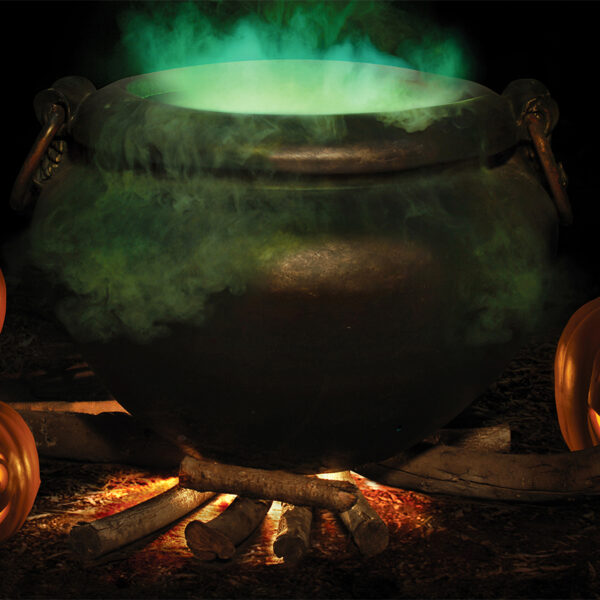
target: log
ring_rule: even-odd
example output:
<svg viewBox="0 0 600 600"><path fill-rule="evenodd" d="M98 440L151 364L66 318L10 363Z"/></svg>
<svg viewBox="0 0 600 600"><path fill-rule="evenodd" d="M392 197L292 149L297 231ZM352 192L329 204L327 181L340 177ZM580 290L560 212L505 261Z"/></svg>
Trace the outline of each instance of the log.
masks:
<svg viewBox="0 0 600 600"><path fill-rule="evenodd" d="M250 498L276 500L302 506L317 506L337 512L348 510L357 501L356 486L346 481L326 481L321 479L279 471L273 471L215 463L196 459L187 455L180 464L180 485L200 491L210 491L235 494Z"/></svg>
<svg viewBox="0 0 600 600"><path fill-rule="evenodd" d="M32 431L39 454L46 457L102 463L115 463L155 468L176 469L185 454L180 449L151 430L143 427L134 417L125 412L93 414L20 410L20 414Z"/></svg>
<svg viewBox="0 0 600 600"><path fill-rule="evenodd" d="M408 452L382 462L370 464L354 469L360 474L376 482L395 487L426 492L499 500L512 500L528 502L541 502L554 501L577 496L600 496L600 446L578 451L553 454L503 454L492 452L479 452L466 449L443 446L433 446L420 452Z"/></svg>
<svg viewBox="0 0 600 600"><path fill-rule="evenodd" d="M224 560L230 559L235 555L236 547L251 535L263 521L272 504L270 500L255 499L245 498L238 496L222 513L207 523L198 520L190 522L186 527L185 534L188 547L197 558L204 561L211 561L217 558Z"/></svg>
<svg viewBox="0 0 600 600"><path fill-rule="evenodd" d="M500 425L477 428L452 428L442 429L430 436L422 440L427 443L438 445L438 444L462 448L468 448L474 450L482 450L500 452L509 452L511 447L511 431L509 425L504 424Z"/></svg>
<svg viewBox="0 0 600 600"><path fill-rule="evenodd" d="M371 557L380 553L387 548L389 541L389 532L387 526L368 501L358 489L357 491L358 499L355 505L347 511L340 513L339 517L350 533L355 543L363 555L367 557ZM337 475L347 481L354 481L350 472L346 471L335 475Z"/></svg>
<svg viewBox="0 0 600 600"><path fill-rule="evenodd" d="M41 401L33 400L30 402L11 402L11 407L19 412L24 410L28 411L84 413L94 415L109 412L121 412L129 414L127 410L115 400L89 401L75 401L71 402L63 401Z"/></svg>
<svg viewBox="0 0 600 600"><path fill-rule="evenodd" d="M72 528L69 535L69 543L74 554L82 560L86 561L94 559L139 540L165 527L181 518L207 501L215 495L210 492L200 493L177 485L167 491L137 505L115 514L81 525L77 525Z"/></svg>
<svg viewBox="0 0 600 600"><path fill-rule="evenodd" d="M287 503L283 503L281 509L281 514L279 522L277 534L273 544L273 551L276 556L283 558L285 563L295 564L302 558L308 549L310 544L310 535L313 516L312 508L305 506L296 506Z"/></svg>

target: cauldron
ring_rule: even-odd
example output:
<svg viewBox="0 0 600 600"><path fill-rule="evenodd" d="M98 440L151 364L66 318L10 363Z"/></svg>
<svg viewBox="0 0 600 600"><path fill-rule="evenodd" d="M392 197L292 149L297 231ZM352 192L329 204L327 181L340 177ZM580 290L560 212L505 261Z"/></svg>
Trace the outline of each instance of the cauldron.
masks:
<svg viewBox="0 0 600 600"><path fill-rule="evenodd" d="M319 61L249 61L193 67L133 77L98 89L82 77L65 77L37 96L34 105L45 130L16 182L12 205L22 210L34 205L30 230L31 260L46 275L57 299L57 314L79 345L85 358L126 409L187 452L226 463L309 472L345 469L388 457L424 438L459 414L496 377L525 339L541 308L546 274L551 271L559 220L569 220L568 206L547 141L557 119L557 109L544 86L535 80L516 80L501 95L472 82L379 65L335 63L323 66ZM373 77L375 82L392 77L401 94L391 104L378 103L376 93L365 106L328 107L326 94L305 114L296 108L298 90L289 86L297 69L321 70L326 79L336 68ZM266 73L276 72L275 88L289 91L278 106L258 102L245 112L237 100L249 92L223 82L239 82L254 67L261 75L243 84L259 90ZM42 165L28 186L37 158L45 154Z"/></svg>

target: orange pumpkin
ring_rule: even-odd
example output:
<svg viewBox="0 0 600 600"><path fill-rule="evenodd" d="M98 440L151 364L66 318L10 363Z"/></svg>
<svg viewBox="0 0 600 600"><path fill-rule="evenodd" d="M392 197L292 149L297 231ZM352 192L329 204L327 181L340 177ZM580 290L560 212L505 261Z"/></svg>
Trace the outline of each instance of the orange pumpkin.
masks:
<svg viewBox="0 0 600 600"><path fill-rule="evenodd" d="M558 345L554 363L555 381L555 397L559 423L564 440L572 451L591 447L600 444L600 297L583 306L573 314L562 333Z"/></svg>
<svg viewBox="0 0 600 600"><path fill-rule="evenodd" d="M2 271L0 269L0 332L3 326L6 310L6 290L5 281L3 277Z"/></svg>
<svg viewBox="0 0 600 600"><path fill-rule="evenodd" d="M20 528L31 510L40 485L39 462L37 451L32 433L20 415L6 403L0 402L0 542L8 538ZM0 331L4 321L6 301L6 291L4 279L0 270Z"/></svg>
<svg viewBox="0 0 600 600"><path fill-rule="evenodd" d="M40 485L39 462L37 451L32 433L20 415L6 403L0 402L0 542L8 538L20 528L31 510Z"/></svg>

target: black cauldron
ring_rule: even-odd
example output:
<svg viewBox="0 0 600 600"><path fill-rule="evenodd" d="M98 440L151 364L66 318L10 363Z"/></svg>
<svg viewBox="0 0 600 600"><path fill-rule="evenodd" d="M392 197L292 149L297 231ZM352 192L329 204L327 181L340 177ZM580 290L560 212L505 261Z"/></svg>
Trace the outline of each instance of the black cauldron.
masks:
<svg viewBox="0 0 600 600"><path fill-rule="evenodd" d="M12 204L20 210L35 203L30 230L31 260L49 280L57 298L57 314L79 344L86 359L123 406L187 452L228 463L307 472L345 469L398 453L449 422L482 392L520 347L539 313L556 241L559 219L569 220L568 208L547 143L558 113L545 87L533 80L514 81L501 96L474 83L396 68L361 64L361 72L390 73L408 90L442 89L452 101L342 113L286 114L282 110L247 113L185 106L186 87L206 66L129 78L97 90L85 79L68 76L38 95L35 104L40 121L49 125L36 156L46 155L30 189L35 155L27 162L15 187ZM223 66L234 81L236 69L249 69L249 62Z"/></svg>

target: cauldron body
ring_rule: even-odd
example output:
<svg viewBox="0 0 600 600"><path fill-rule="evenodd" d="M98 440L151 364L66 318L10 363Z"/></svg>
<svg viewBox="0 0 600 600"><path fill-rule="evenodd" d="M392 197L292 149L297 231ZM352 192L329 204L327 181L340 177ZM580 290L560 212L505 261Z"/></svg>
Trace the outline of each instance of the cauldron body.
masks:
<svg viewBox="0 0 600 600"><path fill-rule="evenodd" d="M91 335L77 303L65 303L59 314L80 344L84 355L118 400L134 415L190 453L235 464L309 472L344 469L391 456L446 424L482 392L523 342L541 298L543 274L550 268L557 228L556 210L534 171L516 148L518 139L505 118L487 129L472 114L465 117L476 130L466 132L459 112L445 112L438 124L410 134L365 114L345 118L342 138L315 143L295 120L283 116L292 141L262 140L245 153L241 168L240 140L209 148L216 126L228 127L249 116L212 115L209 128L206 114L131 96L114 88L95 91L85 99L69 125L68 152L59 171L43 186L32 221L32 240L55 236L57 214L71 214L60 228L81 227L110 196L120 212L119 198L140 204L130 208L142 223L147 209L159 215L144 230L162 249L146 256L132 244L133 269L145 270L180 243L195 253L193 237L223 236L214 248L216 270L230 270L234 284L221 279L202 290L200 307L185 314L162 315L151 332L140 336L127 324L106 335ZM207 131L200 155L171 163L161 131L148 132L149 110L167 111L170 120ZM92 252L76 258L66 249L63 258L54 255L52 264L37 260L74 297L89 293L69 282L69 260L89 261L84 269L99 269ZM113 153L100 143L110 123L125 116L137 140L160 136L150 147L141 143L128 153L119 128L111 129ZM174 199L173 188L182 185L194 192L184 211ZM138 224L124 223L115 236L139 230ZM180 210L177 227L159 217ZM213 259L203 245L198 270ZM96 228L113 227L98 212ZM456 161L449 163L453 136L457 140ZM498 108L501 97L488 93L487 101ZM107 298L117 284L106 275ZM168 284L151 294L172 295ZM146 190L151 179L152 197L131 190ZM421 148L429 134L433 150ZM152 155L147 169L139 156ZM49 249L38 241L38 257ZM193 169L191 158L205 163ZM478 149L465 157L464 148Z"/></svg>

